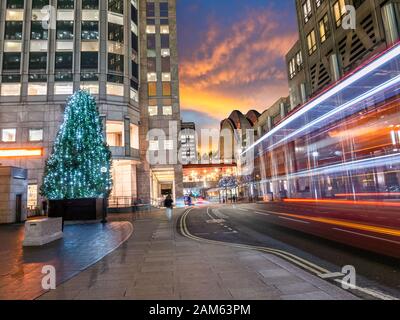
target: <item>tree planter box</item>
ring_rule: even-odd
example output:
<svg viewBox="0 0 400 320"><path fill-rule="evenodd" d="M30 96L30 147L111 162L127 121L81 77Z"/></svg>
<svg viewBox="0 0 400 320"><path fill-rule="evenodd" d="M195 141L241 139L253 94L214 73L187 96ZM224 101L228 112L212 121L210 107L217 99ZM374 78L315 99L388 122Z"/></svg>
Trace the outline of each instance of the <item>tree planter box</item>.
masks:
<svg viewBox="0 0 400 320"><path fill-rule="evenodd" d="M89 199L84 199L62 200L50 200L49 203L48 213L48 217L63 217L65 221L88 220L93 220L102 219L104 206L103 199L99 198L91 198Z"/></svg>

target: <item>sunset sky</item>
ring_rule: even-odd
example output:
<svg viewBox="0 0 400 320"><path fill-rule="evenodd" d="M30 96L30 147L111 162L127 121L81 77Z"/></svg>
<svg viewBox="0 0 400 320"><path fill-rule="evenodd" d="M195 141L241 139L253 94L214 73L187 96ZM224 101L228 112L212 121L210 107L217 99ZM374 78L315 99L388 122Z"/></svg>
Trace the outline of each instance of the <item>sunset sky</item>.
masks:
<svg viewBox="0 0 400 320"><path fill-rule="evenodd" d="M284 56L296 41L297 33L294 0L178 0L178 33L180 64L180 89L182 116L185 121L195 121L198 127L218 127L220 120L228 116L232 110L237 109L245 112L250 109L263 111L280 97L288 95L286 70Z"/></svg>

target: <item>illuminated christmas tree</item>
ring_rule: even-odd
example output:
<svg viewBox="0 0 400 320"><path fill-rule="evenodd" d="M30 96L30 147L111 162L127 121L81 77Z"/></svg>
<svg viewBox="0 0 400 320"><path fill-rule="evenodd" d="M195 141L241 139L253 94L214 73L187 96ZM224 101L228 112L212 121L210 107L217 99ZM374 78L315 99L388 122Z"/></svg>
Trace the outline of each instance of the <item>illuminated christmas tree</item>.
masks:
<svg viewBox="0 0 400 320"><path fill-rule="evenodd" d="M64 116L64 121L57 135L52 152L46 162L45 171L43 181L41 188L41 195L51 200L92 198L108 197L112 186L112 180L110 171L111 165L111 153L108 146L104 140L102 123L99 117L98 109L94 98L87 91L78 91L69 98Z"/></svg>

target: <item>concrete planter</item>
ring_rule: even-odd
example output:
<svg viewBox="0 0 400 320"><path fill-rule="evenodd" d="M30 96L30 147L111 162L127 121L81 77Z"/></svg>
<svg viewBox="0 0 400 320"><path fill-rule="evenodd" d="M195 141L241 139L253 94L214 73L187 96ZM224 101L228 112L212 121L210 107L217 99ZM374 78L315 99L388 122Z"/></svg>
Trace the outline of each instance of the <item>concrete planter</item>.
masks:
<svg viewBox="0 0 400 320"><path fill-rule="evenodd" d="M103 199L99 198L91 198L87 199L82 199L60 200L49 200L48 216L53 218L56 217L63 217L65 221L88 220L95 220L102 219L103 214L104 204Z"/></svg>

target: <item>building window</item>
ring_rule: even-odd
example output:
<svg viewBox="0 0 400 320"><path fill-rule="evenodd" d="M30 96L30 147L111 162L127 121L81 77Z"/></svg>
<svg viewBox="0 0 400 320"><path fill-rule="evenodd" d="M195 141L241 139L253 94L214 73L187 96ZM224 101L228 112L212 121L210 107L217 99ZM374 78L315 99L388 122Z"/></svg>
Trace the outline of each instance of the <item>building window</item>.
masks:
<svg viewBox="0 0 400 320"><path fill-rule="evenodd" d="M132 149L139 149L139 128L138 126L134 124L130 124L130 144Z"/></svg>
<svg viewBox="0 0 400 320"><path fill-rule="evenodd" d="M312 15L312 13L311 0L306 0L303 4L303 8L304 22L307 23L310 19Z"/></svg>
<svg viewBox="0 0 400 320"><path fill-rule="evenodd" d="M3 82L1 85L1 96L19 96L21 92L21 84L17 83L4 83L4 79Z"/></svg>
<svg viewBox="0 0 400 320"><path fill-rule="evenodd" d="M156 33L156 29L155 25L147 25L146 28L146 33L149 34L154 34Z"/></svg>
<svg viewBox="0 0 400 320"><path fill-rule="evenodd" d="M147 60L147 72L150 73L156 73L156 58L154 57L148 57Z"/></svg>
<svg viewBox="0 0 400 320"><path fill-rule="evenodd" d="M98 9L99 7L99 0L82 0L82 9Z"/></svg>
<svg viewBox="0 0 400 320"><path fill-rule="evenodd" d="M147 49L150 50L155 50L156 48L156 41L155 34L147 34Z"/></svg>
<svg viewBox="0 0 400 320"><path fill-rule="evenodd" d="M108 10L115 13L122 14L123 14L123 0L108 0Z"/></svg>
<svg viewBox="0 0 400 320"><path fill-rule="evenodd" d="M54 94L57 95L71 95L73 92L73 83L71 82L56 82L54 86ZM62 79L60 79L56 81L60 81Z"/></svg>
<svg viewBox="0 0 400 320"><path fill-rule="evenodd" d="M161 57L166 58L164 57L169 57L170 55L170 49L168 48L163 48L165 49L161 49Z"/></svg>
<svg viewBox="0 0 400 320"><path fill-rule="evenodd" d="M172 106L163 106L163 115L165 116L169 116L173 114L172 110Z"/></svg>
<svg viewBox="0 0 400 320"><path fill-rule="evenodd" d="M170 82L171 80L171 75L168 71L168 73L162 73L162 81L165 82Z"/></svg>
<svg viewBox="0 0 400 320"><path fill-rule="evenodd" d="M151 72L147 73L147 81L150 82L156 82L157 80L157 73L155 72Z"/></svg>
<svg viewBox="0 0 400 320"><path fill-rule="evenodd" d="M347 12L346 7L345 0L339 0L334 4L333 8L336 26L339 27L341 26L343 17L345 16Z"/></svg>
<svg viewBox="0 0 400 320"><path fill-rule="evenodd" d="M5 24L5 34L4 39L7 40L22 40L22 32L23 22L21 21L6 21Z"/></svg>
<svg viewBox="0 0 400 320"><path fill-rule="evenodd" d="M317 48L316 41L315 30L313 30L307 35L307 39L308 51L309 55L311 55L315 52Z"/></svg>
<svg viewBox="0 0 400 320"><path fill-rule="evenodd" d="M1 134L2 143L3 142L15 142L16 140L16 130L15 128L11 128L9 129L2 129Z"/></svg>
<svg viewBox="0 0 400 320"><path fill-rule="evenodd" d="M16 53L7 52L3 53L3 73L4 71L8 71L19 72L20 70L21 59L21 55L20 53Z"/></svg>
<svg viewBox="0 0 400 320"><path fill-rule="evenodd" d="M124 145L124 122L120 121L107 121L106 124L106 128L107 144L112 147L123 147Z"/></svg>
<svg viewBox="0 0 400 320"><path fill-rule="evenodd" d="M303 58L302 53L300 50L296 55L296 62L297 70L300 71L303 67Z"/></svg>
<svg viewBox="0 0 400 320"><path fill-rule="evenodd" d="M73 33L74 25L74 21L57 21L56 26L56 30L57 40L71 40L73 39L74 31Z"/></svg>
<svg viewBox="0 0 400 320"><path fill-rule="evenodd" d="M44 28L41 21L32 21L31 24L31 40L48 40L48 30Z"/></svg>
<svg viewBox="0 0 400 320"><path fill-rule="evenodd" d="M330 34L329 33L329 25L328 16L326 13L325 16L319 21L319 25L320 39L321 43L323 43L326 41Z"/></svg>
<svg viewBox="0 0 400 320"><path fill-rule="evenodd" d="M29 141L34 142L44 141L43 140L43 129L29 129Z"/></svg>
<svg viewBox="0 0 400 320"><path fill-rule="evenodd" d="M161 34L161 48L168 48L170 47L169 38L169 34Z"/></svg>
<svg viewBox="0 0 400 320"><path fill-rule="evenodd" d="M157 95L157 83L155 82L149 82L148 85L148 95L149 97L153 97Z"/></svg>
<svg viewBox="0 0 400 320"><path fill-rule="evenodd" d="M149 17L155 17L155 3L153 2L147 2L146 5L146 16Z"/></svg>
<svg viewBox="0 0 400 320"><path fill-rule="evenodd" d="M295 77L296 73L296 69L295 64L296 66L295 58L291 58L293 59L290 59L289 64L289 75L290 79L293 79Z"/></svg>
<svg viewBox="0 0 400 320"><path fill-rule="evenodd" d="M57 8L60 9L74 9L74 0L58 0L57 3Z"/></svg>
<svg viewBox="0 0 400 320"><path fill-rule="evenodd" d="M169 73L171 69L170 61L170 57L168 56L164 57L162 57L161 60L161 71L165 73Z"/></svg>
<svg viewBox="0 0 400 320"><path fill-rule="evenodd" d="M89 69L94 70L97 72L98 66L98 52L81 52L81 70L85 69Z"/></svg>
<svg viewBox="0 0 400 320"><path fill-rule="evenodd" d="M163 82L162 85L162 90L163 96L171 96L171 83L169 82Z"/></svg>
<svg viewBox="0 0 400 320"><path fill-rule="evenodd" d="M99 39L98 22L96 21L84 21L82 22L81 39L84 40L97 40Z"/></svg>
<svg viewBox="0 0 400 320"><path fill-rule="evenodd" d="M7 0L7 8L12 9L23 9L24 7L24 0Z"/></svg>
<svg viewBox="0 0 400 320"><path fill-rule="evenodd" d="M46 70L47 66L47 52L31 52L29 58L29 70Z"/></svg>
<svg viewBox="0 0 400 320"><path fill-rule="evenodd" d="M110 53L108 53L108 70L111 71L124 73L124 56L122 55Z"/></svg>
<svg viewBox="0 0 400 320"><path fill-rule="evenodd" d="M160 33L163 34L167 34L171 33L169 31L169 26L167 25L165 26L160 26Z"/></svg>
<svg viewBox="0 0 400 320"><path fill-rule="evenodd" d="M72 70L73 62L73 56L72 52L56 52L55 57L55 69L57 70L64 69Z"/></svg>
<svg viewBox="0 0 400 320"><path fill-rule="evenodd" d="M149 114L150 116L154 116L158 115L158 106L149 106L148 108Z"/></svg>
<svg viewBox="0 0 400 320"><path fill-rule="evenodd" d="M28 95L33 96L40 96L47 95L47 83L29 83L28 86ZM42 79L41 81L43 81Z"/></svg>
<svg viewBox="0 0 400 320"><path fill-rule="evenodd" d="M167 18L169 14L168 6L168 2L161 2L160 5L160 17L165 17Z"/></svg>
<svg viewBox="0 0 400 320"><path fill-rule="evenodd" d="M110 23L108 23L108 39L109 41L113 41L121 43L124 43L124 33L123 26L118 24Z"/></svg>

